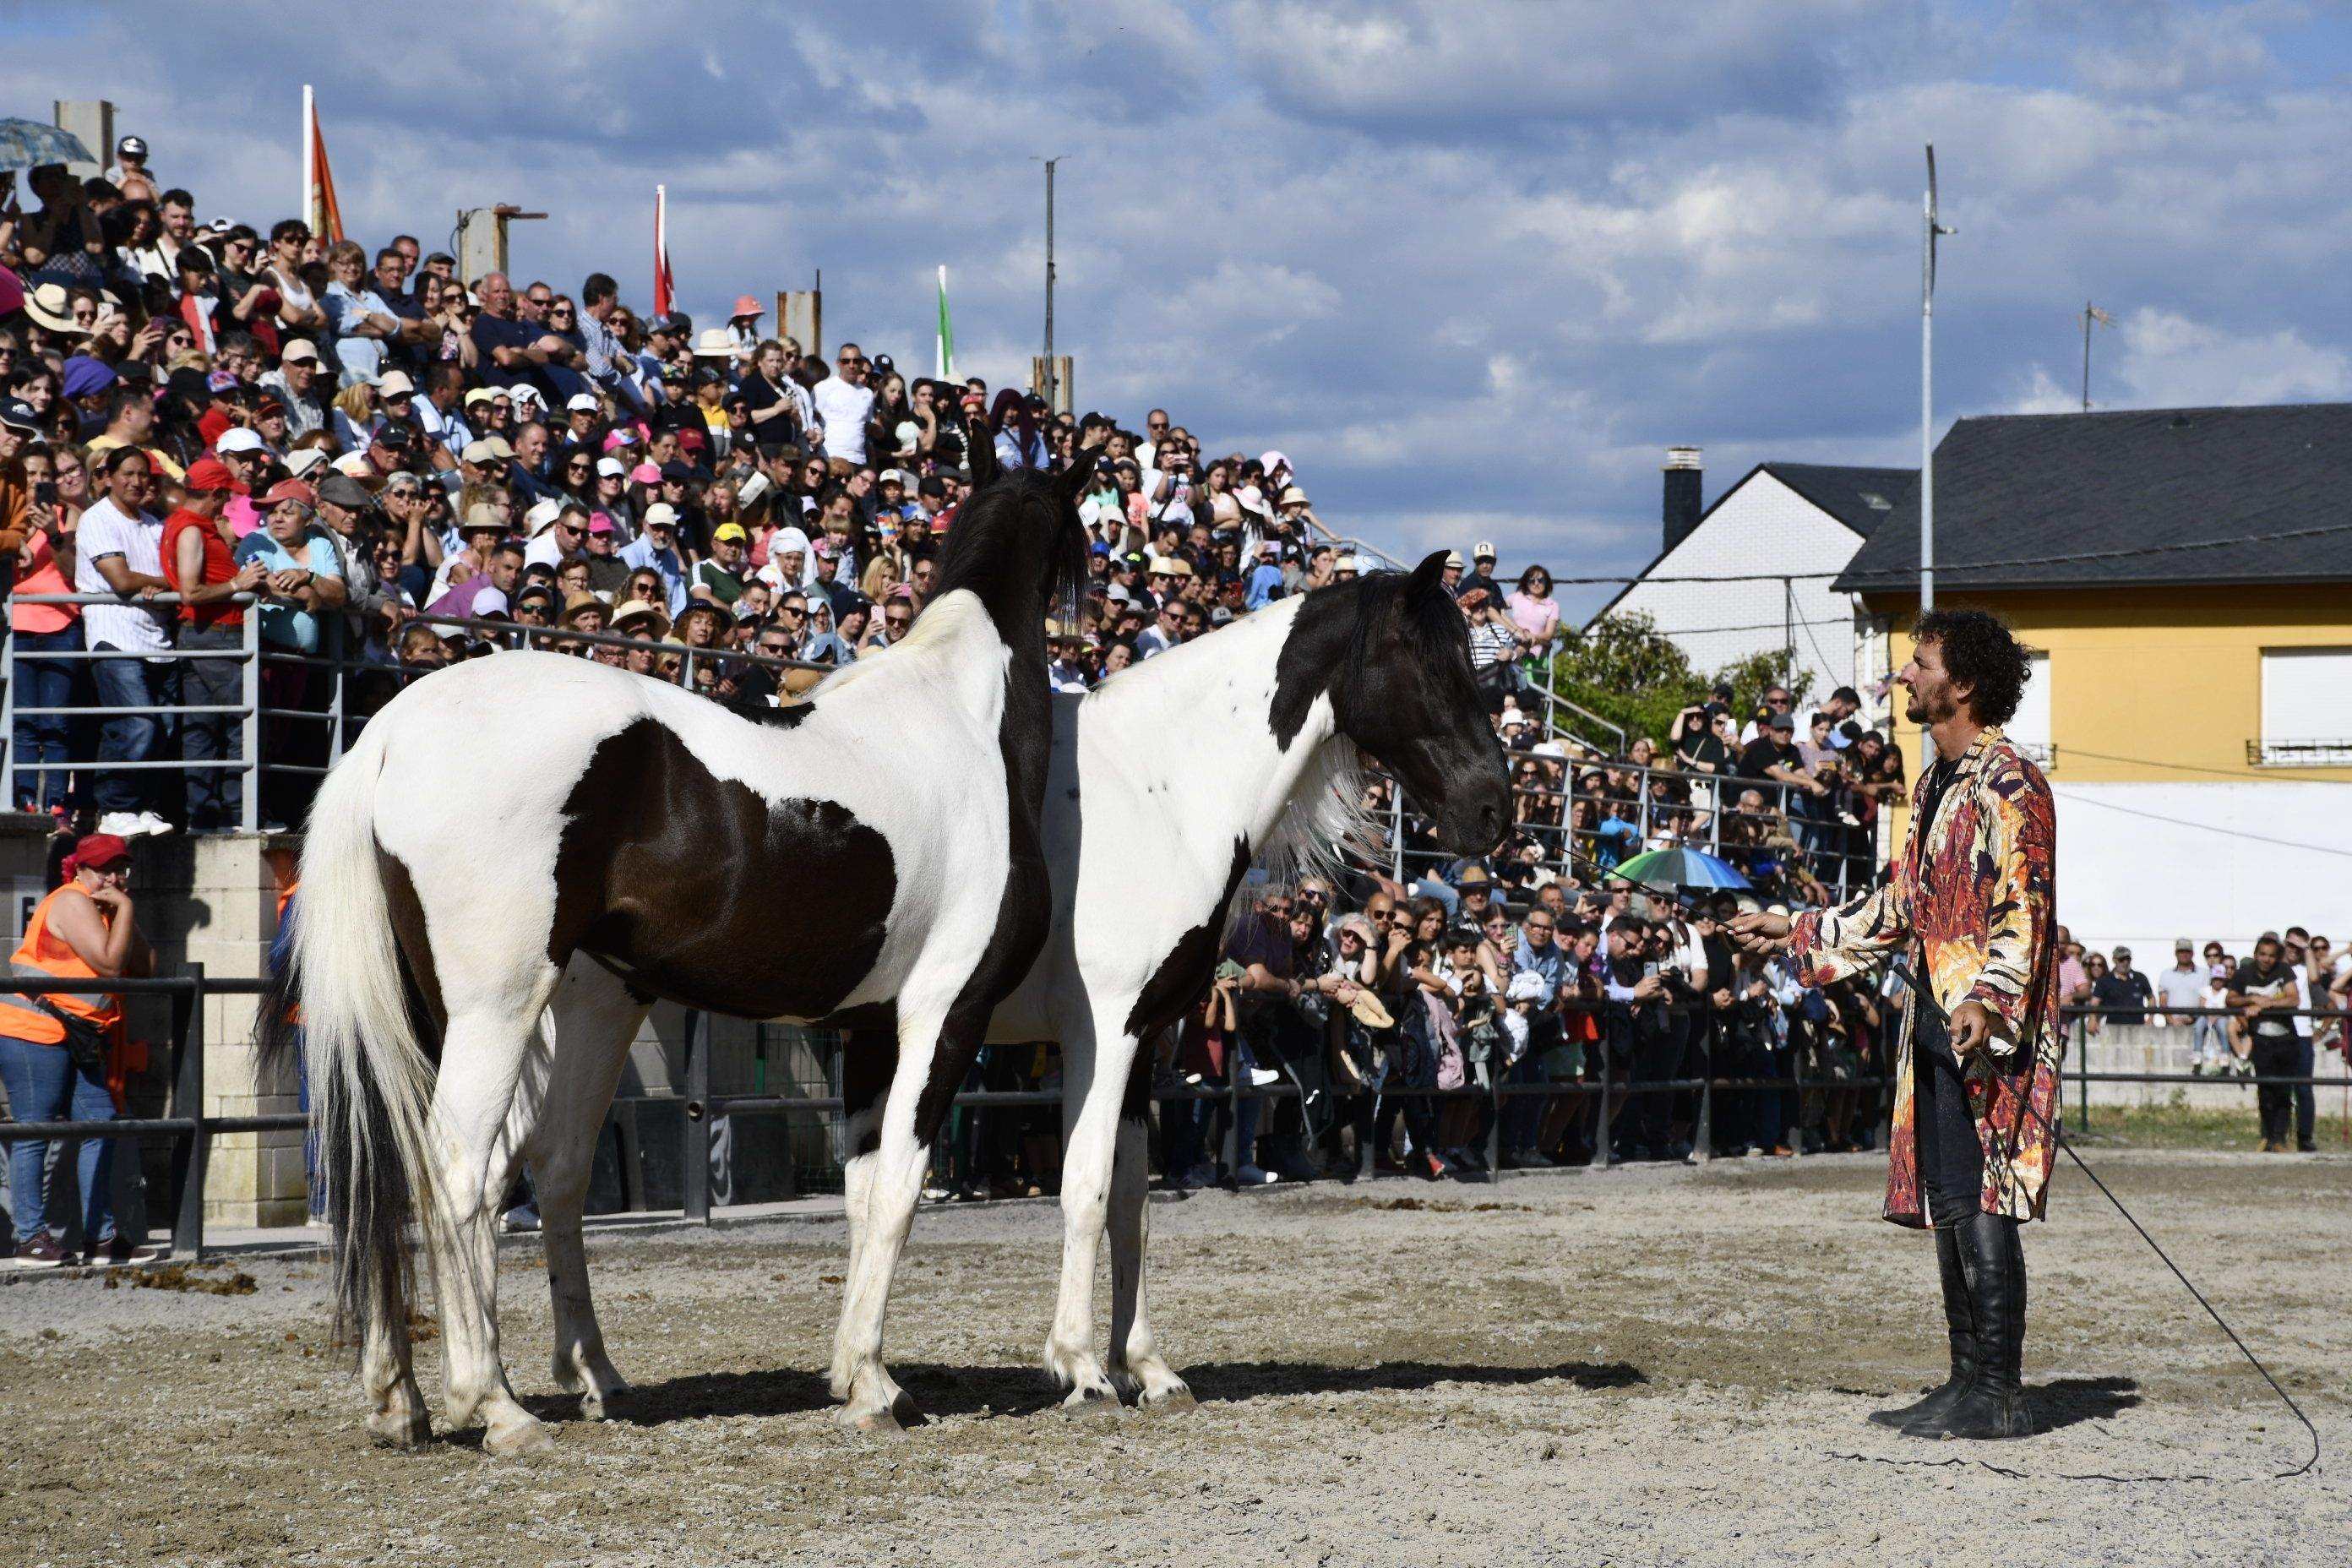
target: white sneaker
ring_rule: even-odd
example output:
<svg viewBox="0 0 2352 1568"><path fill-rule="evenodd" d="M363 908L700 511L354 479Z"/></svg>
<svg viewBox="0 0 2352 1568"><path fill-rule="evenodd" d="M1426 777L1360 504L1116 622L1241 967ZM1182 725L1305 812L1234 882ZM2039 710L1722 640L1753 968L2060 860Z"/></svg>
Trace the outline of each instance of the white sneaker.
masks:
<svg viewBox="0 0 2352 1568"><path fill-rule="evenodd" d="M141 815L124 812L104 814L97 823L96 832L126 838L139 836L147 830L142 826Z"/></svg>
<svg viewBox="0 0 2352 1568"><path fill-rule="evenodd" d="M137 818L139 833L150 836L160 836L168 835L174 831L173 825L152 811L141 813Z"/></svg>

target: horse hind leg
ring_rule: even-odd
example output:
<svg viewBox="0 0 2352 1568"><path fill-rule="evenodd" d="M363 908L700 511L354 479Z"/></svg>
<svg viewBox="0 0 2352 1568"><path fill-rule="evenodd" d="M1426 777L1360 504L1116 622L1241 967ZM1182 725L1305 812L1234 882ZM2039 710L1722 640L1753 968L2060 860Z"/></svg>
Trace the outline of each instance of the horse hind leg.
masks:
<svg viewBox="0 0 2352 1568"><path fill-rule="evenodd" d="M592 959L573 958L541 1022L544 1081L526 1142L540 1204L553 1321L551 1374L557 1387L580 1396L580 1415L596 1421L613 1413L630 1386L609 1359L593 1303L583 1240L583 1218L598 1138L648 1005Z"/></svg>
<svg viewBox="0 0 2352 1568"><path fill-rule="evenodd" d="M1195 1403L1190 1388L1160 1354L1146 1310L1144 1282L1149 1216L1147 1123L1139 1098L1131 1091L1118 1125L1108 1220L1113 1297L1110 1322L1110 1377L1146 1407L1185 1408Z"/></svg>
<svg viewBox="0 0 2352 1568"><path fill-rule="evenodd" d="M496 1314L497 1215L519 1149L507 1126L530 1039L555 978L551 969L525 1009L502 1007L453 1014L446 1033L432 1117L439 1160L437 1193L443 1211L427 1221L444 1338L444 1410L449 1426L461 1429L479 1418L486 1426L485 1450L497 1456L527 1453L551 1447L551 1434L516 1400L500 1361Z"/></svg>

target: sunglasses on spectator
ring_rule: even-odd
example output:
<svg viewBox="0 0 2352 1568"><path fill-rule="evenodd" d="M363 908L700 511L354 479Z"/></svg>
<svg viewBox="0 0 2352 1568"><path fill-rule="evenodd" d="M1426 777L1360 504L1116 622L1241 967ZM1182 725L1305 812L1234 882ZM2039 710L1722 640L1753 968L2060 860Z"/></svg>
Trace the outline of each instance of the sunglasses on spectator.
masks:
<svg viewBox="0 0 2352 1568"><path fill-rule="evenodd" d="M903 628L908 626L911 620L911 615L890 613L884 616L886 626Z"/></svg>

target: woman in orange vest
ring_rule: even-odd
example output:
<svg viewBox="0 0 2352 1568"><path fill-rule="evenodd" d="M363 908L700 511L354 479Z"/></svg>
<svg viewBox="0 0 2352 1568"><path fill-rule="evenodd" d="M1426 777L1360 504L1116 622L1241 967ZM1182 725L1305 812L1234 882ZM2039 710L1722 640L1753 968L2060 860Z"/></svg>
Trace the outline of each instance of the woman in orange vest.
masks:
<svg viewBox="0 0 2352 1568"><path fill-rule="evenodd" d="M0 994L0 1076L16 1121L64 1120L110 1121L117 1111L106 1081L106 1046L122 1021L121 998L113 994ZM65 880L37 906L10 962L13 977L90 979L148 974L152 969L152 952L137 929L127 884L131 868L129 846L119 837L94 833L81 838L64 864ZM16 1267L47 1268L70 1261L45 1224L47 1205L44 1176L47 1140L16 1139L9 1146ZM91 1262L133 1262L157 1254L117 1233L110 1203L111 1138L81 1140L77 1170L84 1210L85 1258Z"/></svg>

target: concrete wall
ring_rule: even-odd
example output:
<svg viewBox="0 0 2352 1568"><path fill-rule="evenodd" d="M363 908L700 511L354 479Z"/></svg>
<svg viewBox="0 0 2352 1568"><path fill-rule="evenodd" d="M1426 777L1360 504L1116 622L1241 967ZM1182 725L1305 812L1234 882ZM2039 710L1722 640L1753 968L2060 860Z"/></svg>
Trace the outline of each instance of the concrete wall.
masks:
<svg viewBox="0 0 2352 1568"><path fill-rule="evenodd" d="M2084 1092L2072 1075L2083 1065L2092 1072L2186 1074L2190 1070L2193 1031L2190 1027L2123 1026L2108 1025L2083 1047L2078 1036L2069 1042L2065 1104L2071 1117ZM2195 1084L2143 1084L2092 1083L2086 1087L2092 1107L2182 1104L2203 1110L2243 1110L2251 1114L2256 1107L2254 1079L2217 1078ZM2342 1070L2343 1059L2330 1052L2322 1052L2313 1076L2323 1078ZM2319 1089L2324 1104L2340 1103L2345 1089L2323 1084Z"/></svg>

